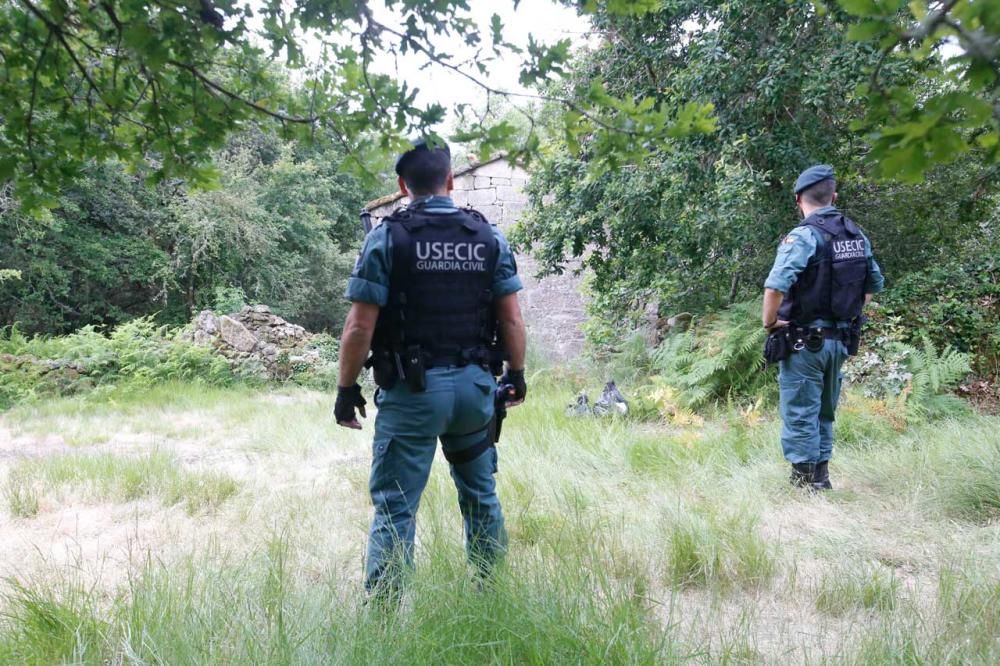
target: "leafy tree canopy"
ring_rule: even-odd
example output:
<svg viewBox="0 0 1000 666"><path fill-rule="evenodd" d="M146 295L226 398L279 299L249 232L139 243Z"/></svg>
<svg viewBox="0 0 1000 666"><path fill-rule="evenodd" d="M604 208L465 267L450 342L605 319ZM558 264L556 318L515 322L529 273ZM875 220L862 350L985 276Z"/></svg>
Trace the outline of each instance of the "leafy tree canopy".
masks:
<svg viewBox="0 0 1000 666"><path fill-rule="evenodd" d="M113 326L138 316L156 315L162 323L182 324L203 307L238 307L242 299L272 304L279 313L315 330L338 330L347 307L342 295L359 236L356 213L369 193L353 178L338 171L342 157L334 147L303 149L272 134L253 130L234 134L223 148L212 153L220 188L192 190L174 179L150 188L141 175L131 175L117 162L85 164L82 175L60 193L56 206L39 217L8 211L0 216L0 265L14 267L20 279L0 280L0 322L17 323L28 332L65 333L86 325Z"/></svg>
<svg viewBox="0 0 1000 666"><path fill-rule="evenodd" d="M871 174L868 139L850 128L869 119L868 96L859 93L877 67L884 84L927 99L942 93L942 81L926 73L939 71L939 60L886 57L877 45L845 37L857 19L834 6L822 13L806 0L673 0L640 17L598 13L594 20L608 39L574 65L554 94L589 100L598 81L614 99L635 99L652 108L712 107L715 132L687 134L649 147L646 158L621 164L616 170L592 168L622 153L605 148L613 138L576 133L571 126L546 144L531 187L535 206L516 240L532 248L548 271L561 271L566 256L582 256L594 275L595 309L611 320L641 313L650 304L666 315L681 310L703 311L740 301L758 292L774 256L775 245L796 219L791 186L800 169L819 161L835 164L841 181L841 204L868 229L883 262L892 271L912 270L947 257L979 230L985 211L996 205L997 172L990 156L975 148L946 169L923 165L928 180L917 188L882 183Z"/></svg>
<svg viewBox="0 0 1000 666"><path fill-rule="evenodd" d="M507 94L489 86L488 63L505 56L520 58L522 84L540 83L561 72L569 56L569 40L547 45L530 38L526 51L507 41L498 15L489 26L478 26L468 18L469 0L386 0L385 7L403 17L399 24L378 18L367 0L315 0L247 2L243 0L15 0L0 7L0 107L0 181L14 181L17 196L30 208L53 204L58 185L79 174L86 160L115 158L130 165L148 162L155 180L177 175L198 183L212 178L206 159L231 132L261 118L272 118L287 133L338 143L356 168L372 164L372 159L399 150L408 134L433 134L445 111L438 105L420 106L408 84L372 71L373 58L383 52L416 59L460 73L493 94ZM634 153L650 138L678 134L699 125L703 109L663 109L610 96L598 85L586 100L558 100L576 130L615 136L608 147ZM506 126L476 125L461 138L479 142L482 152L503 148L531 152L538 144L533 135L516 147ZM615 0L606 3L587 0L582 10L635 15L654 9L658 2ZM462 63L438 45L456 37L479 52L473 63ZM295 72L300 85L289 91L278 68Z"/></svg>
<svg viewBox="0 0 1000 666"><path fill-rule="evenodd" d="M1000 163L1000 3L978 0L839 0L840 7L861 20L848 27L848 37L878 46L879 58L869 70L869 78L858 87L857 93L869 100L865 116L855 121L853 129L868 131L872 158L879 164L875 174L916 183L932 165L952 163L960 155L975 148L986 162ZM907 62L936 64L922 69L933 85L931 90L913 89L884 75L894 63ZM819 12L828 12L827 3L816 2Z"/></svg>

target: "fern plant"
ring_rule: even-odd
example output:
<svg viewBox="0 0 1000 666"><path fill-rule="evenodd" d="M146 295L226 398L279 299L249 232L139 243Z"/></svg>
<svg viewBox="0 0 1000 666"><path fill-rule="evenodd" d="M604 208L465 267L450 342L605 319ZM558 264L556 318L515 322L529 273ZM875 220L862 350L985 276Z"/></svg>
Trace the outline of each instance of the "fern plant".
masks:
<svg viewBox="0 0 1000 666"><path fill-rule="evenodd" d="M964 411L964 404L956 397L947 393L971 372L971 354L960 352L948 346L939 352L928 335L923 334L921 348L899 342L894 347L904 355L907 367L912 375L911 379L899 398L900 406L905 407L917 416L930 417L957 411Z"/></svg>
<svg viewBox="0 0 1000 666"><path fill-rule="evenodd" d="M695 408L713 400L760 395L770 383L770 374L764 371L761 351L767 333L759 325L760 299L753 301L737 304L724 311L703 319L688 332L670 337L661 344L654 355L654 367L665 381L681 391L681 400L686 407Z"/></svg>

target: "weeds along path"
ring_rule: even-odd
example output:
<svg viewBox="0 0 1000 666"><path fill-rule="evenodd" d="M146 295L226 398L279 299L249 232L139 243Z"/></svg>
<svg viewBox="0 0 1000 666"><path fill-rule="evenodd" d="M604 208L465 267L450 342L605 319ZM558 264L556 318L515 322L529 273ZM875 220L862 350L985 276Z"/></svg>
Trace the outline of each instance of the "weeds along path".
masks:
<svg viewBox="0 0 1000 666"><path fill-rule="evenodd" d="M688 427L565 416L572 391L541 384L505 424L498 479L512 545L507 566L486 588L476 584L464 562L455 492L440 455L422 501L418 524L418 565L400 611L386 614L363 604L361 573L370 509L367 493L371 422L361 434L332 426L332 397L304 391L266 393L175 384L102 402L54 401L7 412L0 421L0 663L107 662L206 663L668 663L694 661L882 663L909 660L991 663L1000 660L1000 519L1000 420L981 417L916 426L902 433L870 403L852 398L841 412L834 493L811 497L788 488L774 421L722 411L702 425Z"/></svg>

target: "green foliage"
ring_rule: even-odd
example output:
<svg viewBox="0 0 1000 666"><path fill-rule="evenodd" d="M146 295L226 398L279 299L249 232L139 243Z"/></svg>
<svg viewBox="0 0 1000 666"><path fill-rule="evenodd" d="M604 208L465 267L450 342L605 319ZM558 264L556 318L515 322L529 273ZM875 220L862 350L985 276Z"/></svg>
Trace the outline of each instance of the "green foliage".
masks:
<svg viewBox="0 0 1000 666"><path fill-rule="evenodd" d="M0 180L13 182L16 196L32 211L54 206L59 184L80 174L89 160L117 159L134 167L150 166L155 182L178 176L193 184L213 183L216 175L207 165L212 151L222 147L228 135L262 118L276 122L284 135L347 148L350 168L372 175L415 134L435 137L434 128L445 118L445 109L437 103L421 105L409 83L375 71L373 63L382 58L403 58L460 74L493 96L509 96L490 82L489 61L519 59L522 84L542 83L562 74L571 54L569 39L546 45L530 35L522 46L508 41L499 17L480 27L470 17L468 0L361 2L270 2L252 6L232 0L165 2L161 0L110 0L95 8L54 0L7 4L0 13L0 51L8 54L0 87L5 116L1 134ZM607 164L648 153L648 145L710 126L709 107L698 104L669 106L596 91L585 101L548 96L560 110L554 119L569 132L593 137L607 152ZM540 146L534 132L522 143L503 126L494 129L483 119L467 130L465 140L479 140L482 155L498 149L535 154ZM658 9L659 0L614 0L582 6L583 11L607 11L613 15L642 16ZM445 45L447 38L477 52L470 60Z"/></svg>
<svg viewBox="0 0 1000 666"><path fill-rule="evenodd" d="M214 290L214 298L210 309L215 312L227 314L238 312L244 307L248 305L247 301L247 297L243 289L237 286L231 286L217 285Z"/></svg>
<svg viewBox="0 0 1000 666"><path fill-rule="evenodd" d="M0 264L21 270L22 279L0 283L0 322L19 322L25 331L53 334L66 333L89 324L110 327L137 316L155 315L161 323L184 324L197 310L221 304L228 313L239 299L273 304L276 312L313 330L338 330L347 309L341 297L359 236L356 214L367 194L352 177L337 173L343 157L333 149L307 151L270 134L249 130L233 137L224 149L214 153L221 190L193 191L174 181L152 189L118 163L88 164L83 175L59 194L59 206L39 220L10 210L0 213Z"/></svg>
<svg viewBox="0 0 1000 666"><path fill-rule="evenodd" d="M900 345L901 351L905 353L906 362L912 376L902 394L906 407L916 415L932 417L962 410L963 403L953 396L946 395L946 391L953 388L971 372L970 355L947 347L939 352L928 337L924 337L922 349L906 345Z"/></svg>
<svg viewBox="0 0 1000 666"><path fill-rule="evenodd" d="M863 19L848 31L849 38L870 43L883 55L869 71L869 80L861 84L856 92L869 100L864 119L857 122L854 127L868 131L871 148L870 158L878 163L877 174L917 182L931 165L951 163L965 152L976 151L986 163L1000 163L1000 114L996 110L1000 94L1000 10L991 2L932 2L928 0L876 2L872 0L839 0L839 4L848 12ZM926 92L885 80L885 72L900 64L918 63L928 84Z"/></svg>
<svg viewBox="0 0 1000 666"><path fill-rule="evenodd" d="M882 57L876 47L844 37L856 18L834 8L818 13L811 1L665 2L659 10L636 17L597 12L594 23L608 35L602 44L578 59L560 90L586 101L593 85L642 104L651 98L669 109L688 103L711 104L714 131L651 145L648 157L622 160L618 169L605 173L593 166L609 161L599 140L565 131L548 137L530 186L533 208L512 238L537 256L543 271L562 272L568 257L581 257L593 274L592 313L615 324L630 323L653 307L662 318L680 311L709 312L758 294L772 263L777 242L796 222L791 186L800 169L817 162L833 163L839 175L840 205L867 230L890 280L952 258L965 243L993 237L983 223L995 214L998 183L995 166L977 154L966 154L944 168L921 169L928 177L919 186L882 182L867 158L869 145L851 126L868 112L868 96L856 92ZM881 65L884 84L913 90L914 97L935 92L925 77L924 66L904 57Z"/></svg>
<svg viewBox="0 0 1000 666"><path fill-rule="evenodd" d="M107 390L119 383L137 389L175 380L197 381L215 385L226 384L234 380L228 362L209 348L196 345L185 339L182 331L156 325L150 318L140 318L121 325L105 336L88 326L69 336L52 338L38 336L27 338L15 327L9 328L0 338L0 408L53 396L70 395L95 389Z"/></svg>
<svg viewBox="0 0 1000 666"><path fill-rule="evenodd" d="M875 338L895 329L908 341L917 341L919 335L927 335L938 349L949 345L962 352L972 354L976 371L984 375L1000 375L1000 253L996 244L970 250L970 254L977 253L976 259L943 262L924 271L907 275L878 297L879 307L873 311L869 329Z"/></svg>
<svg viewBox="0 0 1000 666"><path fill-rule="evenodd" d="M666 383L678 389L686 406L699 407L713 400L737 399L766 394L774 386L773 375L763 371L762 351L766 333L759 323L760 300L739 304L713 315L709 315L696 322L690 331L667 338L655 353L654 366Z"/></svg>
<svg viewBox="0 0 1000 666"><path fill-rule="evenodd" d="M290 364L288 369L289 373L289 380L294 384L322 391L334 391L338 385L339 339L331 335L321 333L312 336L303 351L309 353L314 353L318 355L319 361L309 364Z"/></svg>

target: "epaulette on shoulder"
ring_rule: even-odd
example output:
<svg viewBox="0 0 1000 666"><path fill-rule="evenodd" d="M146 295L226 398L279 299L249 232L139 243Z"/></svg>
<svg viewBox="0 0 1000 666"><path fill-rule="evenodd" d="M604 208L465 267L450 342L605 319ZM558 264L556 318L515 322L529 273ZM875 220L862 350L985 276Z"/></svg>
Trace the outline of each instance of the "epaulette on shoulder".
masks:
<svg viewBox="0 0 1000 666"><path fill-rule="evenodd" d="M478 220L487 224L491 224L493 226L482 213L475 209L467 206L461 210L469 214Z"/></svg>
<svg viewBox="0 0 1000 666"><path fill-rule="evenodd" d="M382 219L382 223L403 221L411 217L411 213L407 207L400 207Z"/></svg>

